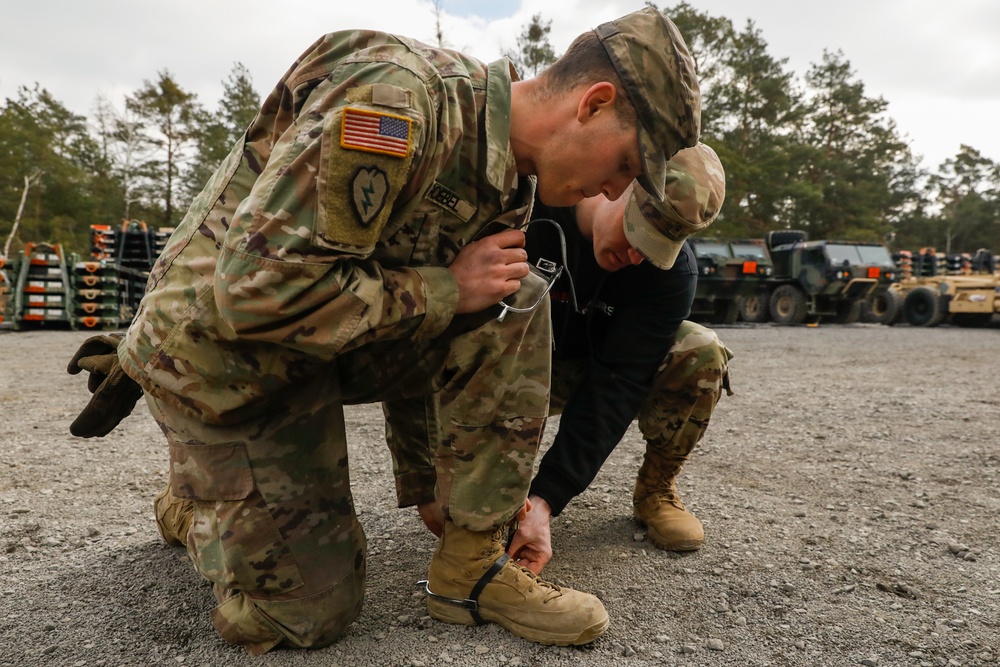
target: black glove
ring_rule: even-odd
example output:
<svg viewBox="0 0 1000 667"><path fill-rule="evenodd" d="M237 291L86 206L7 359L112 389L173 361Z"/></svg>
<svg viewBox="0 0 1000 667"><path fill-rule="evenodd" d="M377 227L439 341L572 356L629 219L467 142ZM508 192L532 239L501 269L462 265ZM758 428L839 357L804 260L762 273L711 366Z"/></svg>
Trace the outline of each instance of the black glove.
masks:
<svg viewBox="0 0 1000 667"><path fill-rule="evenodd" d="M111 432L122 420L130 414L142 394L142 388L122 370L117 353L117 348L124 334L104 334L88 338L79 348L69 363L67 372L75 375L84 370L89 371L88 388L93 395L90 401L72 423L69 429L73 435L86 438L104 436Z"/></svg>

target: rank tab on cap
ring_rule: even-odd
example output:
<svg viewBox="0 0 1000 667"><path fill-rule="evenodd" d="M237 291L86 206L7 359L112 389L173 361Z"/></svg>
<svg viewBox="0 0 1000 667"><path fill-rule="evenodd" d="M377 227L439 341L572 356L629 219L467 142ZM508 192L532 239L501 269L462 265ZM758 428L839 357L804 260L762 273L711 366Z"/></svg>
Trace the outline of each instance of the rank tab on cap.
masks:
<svg viewBox="0 0 1000 667"><path fill-rule="evenodd" d="M403 158L409 155L411 120L406 117L362 109L347 108L343 109L343 121L341 125L341 139L340 144L342 148L382 154Z"/></svg>

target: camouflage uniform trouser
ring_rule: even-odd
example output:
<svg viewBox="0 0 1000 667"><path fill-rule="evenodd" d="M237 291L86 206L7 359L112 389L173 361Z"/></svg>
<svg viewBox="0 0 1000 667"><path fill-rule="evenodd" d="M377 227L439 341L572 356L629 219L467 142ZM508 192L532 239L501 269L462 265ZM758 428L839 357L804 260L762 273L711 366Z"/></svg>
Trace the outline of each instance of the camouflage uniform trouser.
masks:
<svg viewBox="0 0 1000 667"><path fill-rule="evenodd" d="M724 390L731 395L729 381L728 362L733 356L731 351L723 345L713 330L689 321L684 321L679 328L673 345L658 369L650 394L640 409L637 417L639 428L647 444L647 450L668 458L686 458L704 435L715 407ZM553 365L552 390L550 415L560 414L570 395L583 380L584 364L574 361L556 361Z"/></svg>
<svg viewBox="0 0 1000 667"><path fill-rule="evenodd" d="M219 605L211 612L214 626L227 641L244 645L251 654L261 654L276 646L321 647L334 642L360 614L365 584L366 540L355 513L350 486L343 404L382 401L394 441L403 441L411 451L421 446L436 464L436 496L454 522L471 530L489 530L509 520L524 503L548 406L551 335L547 301L531 314L509 314L503 322L479 316L460 333L423 344L410 340L370 345L342 356L312 379L276 395L252 420L232 426L212 426L193 420L161 401L147 400L170 445L170 484L174 496L193 499L195 512L186 547L198 571L211 582ZM526 281L512 302L520 307L534 303L542 289L541 281Z"/></svg>

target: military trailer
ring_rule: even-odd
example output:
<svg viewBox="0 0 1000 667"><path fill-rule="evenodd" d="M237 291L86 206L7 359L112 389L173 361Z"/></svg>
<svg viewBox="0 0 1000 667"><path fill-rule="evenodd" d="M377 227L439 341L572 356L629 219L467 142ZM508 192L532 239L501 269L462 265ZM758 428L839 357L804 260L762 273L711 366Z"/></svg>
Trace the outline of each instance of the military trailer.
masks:
<svg viewBox="0 0 1000 667"><path fill-rule="evenodd" d="M918 253L900 251L897 255L900 272L899 280L885 293L886 315L882 323L891 324L904 321L913 326L930 327L945 323L966 327L980 327L988 325L996 313L1000 313L1000 280L996 275L997 259L989 250L981 249L974 255L946 255L925 247Z"/></svg>
<svg viewBox="0 0 1000 667"><path fill-rule="evenodd" d="M798 230L771 231L767 236L767 246L773 265L773 274L769 282L769 312L771 320L779 324L800 324L809 321L827 320L836 323L852 323L859 320L863 303L878 287L891 285L897 278L897 269L888 250L883 245L872 243L824 240L809 241L806 233Z"/></svg>
<svg viewBox="0 0 1000 667"><path fill-rule="evenodd" d="M699 275L691 316L694 320L717 324L731 324L739 319L741 298L759 294L767 289L765 282L772 272L771 262L763 239L736 239L689 237L688 241L696 257Z"/></svg>

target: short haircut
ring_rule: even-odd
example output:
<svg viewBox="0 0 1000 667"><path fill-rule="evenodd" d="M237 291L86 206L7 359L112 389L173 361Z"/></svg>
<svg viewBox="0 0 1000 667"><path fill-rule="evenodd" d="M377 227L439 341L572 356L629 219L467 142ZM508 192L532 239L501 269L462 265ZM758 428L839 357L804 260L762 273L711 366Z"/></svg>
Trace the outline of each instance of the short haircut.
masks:
<svg viewBox="0 0 1000 667"><path fill-rule="evenodd" d="M617 92L615 108L616 117L623 127L637 125L637 116L635 108L626 92L615 67L602 42L595 32L589 31L577 37L562 56L538 77L544 85L544 95L555 95L569 91L581 85L591 85L604 81L614 84Z"/></svg>

